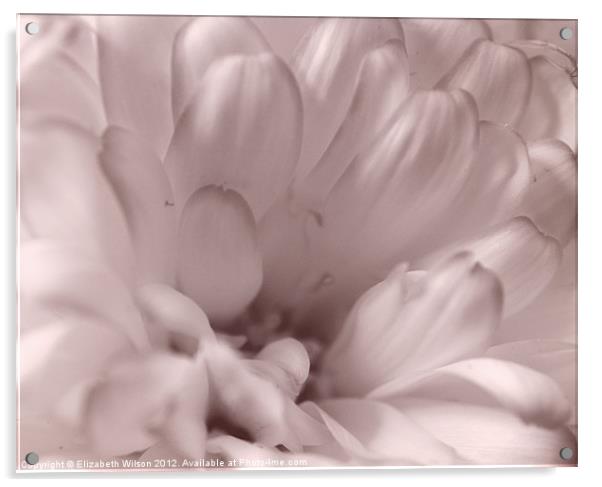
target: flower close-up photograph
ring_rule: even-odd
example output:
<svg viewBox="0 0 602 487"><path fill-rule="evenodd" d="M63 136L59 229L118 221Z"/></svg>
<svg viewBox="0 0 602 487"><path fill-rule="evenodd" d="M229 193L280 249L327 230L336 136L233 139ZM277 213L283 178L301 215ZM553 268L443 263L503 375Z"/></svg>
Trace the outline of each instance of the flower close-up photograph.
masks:
<svg viewBox="0 0 602 487"><path fill-rule="evenodd" d="M578 20L451 18L19 14L16 27L17 71L17 458L17 471L217 471L245 469L296 469L500 466L575 467L578 463L577 364L577 174Z"/></svg>

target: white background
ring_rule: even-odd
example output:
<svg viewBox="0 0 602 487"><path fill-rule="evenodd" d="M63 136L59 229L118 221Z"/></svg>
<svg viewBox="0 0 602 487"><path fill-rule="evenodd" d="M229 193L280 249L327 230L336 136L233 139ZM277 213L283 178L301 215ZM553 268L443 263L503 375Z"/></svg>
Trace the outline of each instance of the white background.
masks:
<svg viewBox="0 0 602 487"><path fill-rule="evenodd" d="M3 412L2 435L0 458L3 476L15 482L15 227L16 174L15 137L15 35L16 13L71 13L301 15L431 17L575 18L579 20L579 454L580 467L576 468L540 469L423 469L355 471L263 472L204 473L169 475L190 482L273 484L304 484L318 482L344 482L348 485L362 485L373 481L396 485L505 485L554 486L601 485L602 448L600 374L602 370L602 269L601 265L602 241L600 228L602 203L602 122L601 76L602 24L594 1L554 0L437 1L421 0L413 2L370 0L348 0L341 2L323 0L251 1L222 0L211 2L184 0L118 0L78 1L72 0L32 1L2 0L0 4L2 32L1 94L0 131L2 156L1 197L2 267L3 272L1 300L4 317L1 324L3 336L2 399L0 403ZM114 482L164 483L167 474L144 474L94 476L86 474L72 475L76 481L106 482L108 476ZM38 474L37 480L60 485L66 481L67 474L46 475Z"/></svg>

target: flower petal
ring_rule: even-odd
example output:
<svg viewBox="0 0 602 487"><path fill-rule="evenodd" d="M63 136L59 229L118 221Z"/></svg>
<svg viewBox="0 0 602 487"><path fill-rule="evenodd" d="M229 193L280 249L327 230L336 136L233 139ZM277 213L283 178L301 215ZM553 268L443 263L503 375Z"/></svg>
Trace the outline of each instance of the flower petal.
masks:
<svg viewBox="0 0 602 487"><path fill-rule="evenodd" d="M173 197L169 181L160 160L134 133L118 127L110 126L104 134L102 152L98 158L125 215L135 251L137 263L137 281L147 281L173 283L175 271L175 237L177 229Z"/></svg>
<svg viewBox="0 0 602 487"><path fill-rule="evenodd" d="M198 89L199 83L208 69L210 64L226 56L236 54L258 54L262 52L268 52L270 48L260 32L248 18L242 17L198 17L192 19L178 31L174 42L172 62L172 99L173 119L175 124Z"/></svg>
<svg viewBox="0 0 602 487"><path fill-rule="evenodd" d="M562 426L569 420L570 406L559 385L548 376L527 367L511 362L482 357L457 362L408 379L395 379L372 392L369 397L382 400L402 397L421 397L445 400L451 400L471 404L496 405L517 415L524 421L548 428L554 428Z"/></svg>
<svg viewBox="0 0 602 487"><path fill-rule="evenodd" d="M298 341L292 338L284 338L270 343L267 345L257 354L256 359L268 362L277 366L287 373L297 388L299 390L308 377L310 366L309 356L304 346Z"/></svg>
<svg viewBox="0 0 602 487"><path fill-rule="evenodd" d="M136 294L137 302L146 321L157 327L173 332L180 333L198 339L202 342L207 341L211 342L215 341L215 336L206 315L193 300L169 286L154 283L145 285L137 289Z"/></svg>
<svg viewBox="0 0 602 487"><path fill-rule="evenodd" d="M336 442L312 448L315 452L338 457L342 459L349 458L357 463L364 465L366 460L383 465L446 465L458 463L459 458L452 449L424 430L398 410L386 404L371 400L359 399L334 399L319 402L319 404L305 403L302 406L306 411L325 423Z"/></svg>
<svg viewBox="0 0 602 487"><path fill-rule="evenodd" d="M149 347L148 338L144 325L127 287L110 269L80 252L78 248L53 241L39 239L28 242L21 247L20 284L19 291L21 308L25 309L38 307L57 317L91 320L104 323L111 328L129 338L137 348L144 349Z"/></svg>
<svg viewBox="0 0 602 487"><path fill-rule="evenodd" d="M530 143L528 147L534 178L519 213L532 219L539 229L557 239L563 246L576 234L577 214L577 169L575 156L568 146L558 140L544 140Z"/></svg>
<svg viewBox="0 0 602 487"><path fill-rule="evenodd" d="M126 223L116 198L98 164L97 155L99 144L97 138L75 125L66 122L48 121L30 128L21 134L19 167L20 175L20 216L34 237L55 239L78 245L108 264L129 282L132 278L133 266L131 243Z"/></svg>
<svg viewBox="0 0 602 487"><path fill-rule="evenodd" d="M453 67L467 48L477 39L491 39L490 29L485 22L477 19L425 19L409 18L401 20L405 36L409 59L409 63L412 68L412 86L416 88L431 89L441 76Z"/></svg>
<svg viewBox="0 0 602 487"><path fill-rule="evenodd" d="M166 159L167 169L171 179L177 204L181 207L196 189L207 184L225 185L237 191L248 201L256 218L260 218L268 208L288 187L299 155L302 129L302 107L300 95L294 78L284 63L272 54L263 54L258 56L230 56L212 64L200 83L194 96L179 120Z"/></svg>
<svg viewBox="0 0 602 487"><path fill-rule="evenodd" d="M395 272L383 282L369 290L358 302L350 314L342 331L324 358L323 368L330 375L334 390L340 395L355 396L364 394L393 379L403 380L423 371L479 354L487 349L501 315L502 297L500 284L494 276L477 264L469 254L458 254L412 285L406 281L406 273Z"/></svg>
<svg viewBox="0 0 602 487"><path fill-rule="evenodd" d="M477 102L480 119L513 125L517 124L525 111L531 91L532 79L530 67L527 58L521 51L507 46L499 45L487 40L478 40L471 45L458 62L436 85L439 89L464 89L471 93Z"/></svg>
<svg viewBox="0 0 602 487"><path fill-rule="evenodd" d="M71 16L45 16L42 29L34 36L20 35L19 85L19 121L22 127L41 119L57 119L79 124L85 129L100 135L106 124L97 71L94 61L97 57L97 48L96 37L89 25L77 17ZM20 16L21 29L35 18L28 16Z"/></svg>
<svg viewBox="0 0 602 487"><path fill-rule="evenodd" d="M269 446L282 445L292 451L300 451L303 445L319 444L324 441L326 433L322 425L301 410L288 396L269 380L254 373L232 349L218 343L217 345L204 349L201 356L208 367L213 414L247 431L254 440Z"/></svg>
<svg viewBox="0 0 602 487"><path fill-rule="evenodd" d="M171 64L173 43L177 31L189 18L181 16L151 16L104 15L96 17L99 42L99 68L103 99L109 123L136 131L146 142L152 146L155 153L162 158L173 131L173 122L170 97L171 85Z"/></svg>
<svg viewBox="0 0 602 487"><path fill-rule="evenodd" d="M577 386L577 350L574 344L549 340L543 340L535 339L501 344L491 347L485 355L489 357L518 363L535 370L539 371L555 380L561 388L571 407L571 412L570 424L576 424Z"/></svg>
<svg viewBox="0 0 602 487"><path fill-rule="evenodd" d="M339 129L318 163L302 183L302 195L305 200L317 200L318 205L322 203L336 182L356 155L361 152L390 121L391 117L397 110L409 93L409 65L403 42L399 39L391 39L381 46L369 51L365 56L359 68L357 82L348 111Z"/></svg>
<svg viewBox="0 0 602 487"><path fill-rule="evenodd" d="M474 253L477 260L485 267L493 271L501 280L504 290L504 316L508 317L526 306L546 288L558 270L562 253L558 242L554 239L543 235L528 218L520 217L512 220L484 233L481 237L453 244L442 250L427 257L417 264L422 268L429 268L444 257L461 250L466 250Z"/></svg>
<svg viewBox="0 0 602 487"><path fill-rule="evenodd" d="M189 360L180 356L161 354L155 354L144 358L122 362L113 367L108 373L104 381L93 389L88 400L86 426L85 430L96 451L102 455L123 455L142 450L154 444L164 433L164 427L171 433L177 433L170 430L172 418L180 413L179 395L189 387L193 389L201 404L207 401L207 384L203 369ZM197 411L186 411L186 413L197 415L204 429L204 417L206 410L199 404ZM181 437L179 441L186 442L194 432L188 429L176 431ZM169 438L174 438L174 434L168 434ZM204 449L202 444L201 453Z"/></svg>
<svg viewBox="0 0 602 487"><path fill-rule="evenodd" d="M327 18L320 21L304 36L294 53L291 63L303 95L304 105L304 145L297 173L300 178L304 178L319 160L342 122L349 108L355 87L360 65L366 53L381 46L390 39L399 39L403 42L403 32L398 19L361 19Z"/></svg>
<svg viewBox="0 0 602 487"><path fill-rule="evenodd" d="M546 56L536 56L529 61L533 75L533 90L525 114L519 126L521 133L529 140L535 140L545 138L556 138L561 140L574 150L577 146L577 89L570 74L560 67L551 62Z"/></svg>
<svg viewBox="0 0 602 487"><path fill-rule="evenodd" d="M453 402L406 399L396 402L396 406L405 414L440 440L454 448L467 464L488 465L551 465L568 464L560 460L559 452L562 447L571 447L576 452L576 439L567 428L547 429L525 423L514 415L500 409Z"/></svg>
<svg viewBox="0 0 602 487"><path fill-rule="evenodd" d="M253 299L261 286L262 278L261 257L258 250L255 224L250 208L242 197L234 191L226 190L213 186L206 186L196 191L183 209L179 235L178 271L177 276L178 285L183 294L192 298L205 312L213 322L226 322L238 315Z"/></svg>

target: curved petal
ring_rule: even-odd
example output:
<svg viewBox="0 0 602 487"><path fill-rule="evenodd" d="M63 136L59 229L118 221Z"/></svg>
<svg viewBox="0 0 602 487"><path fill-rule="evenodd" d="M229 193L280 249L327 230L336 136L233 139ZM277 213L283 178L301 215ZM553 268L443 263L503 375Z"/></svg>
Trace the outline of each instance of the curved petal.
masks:
<svg viewBox="0 0 602 487"><path fill-rule="evenodd" d="M258 16L251 19L263 35L273 51L280 57L288 63L290 63L293 53L303 36L322 20L318 17L288 17Z"/></svg>
<svg viewBox="0 0 602 487"><path fill-rule="evenodd" d="M118 127L110 126L104 134L102 150L99 157L100 163L126 218L134 249L137 262L136 280L140 282L156 282L173 283L175 271L175 239L177 227L172 191L161 161L134 133Z"/></svg>
<svg viewBox="0 0 602 487"><path fill-rule="evenodd" d="M144 285L136 290L136 297L138 305L146 321L159 328L197 338L202 342L214 342L216 337L204 312L193 300L169 286L153 283Z"/></svg>
<svg viewBox="0 0 602 487"><path fill-rule="evenodd" d="M575 238L563 250L559 269L551 281L539 295L521 310L505 319L496 334L495 342L500 343L530 339L550 339L576 343L577 339L577 242Z"/></svg>
<svg viewBox="0 0 602 487"><path fill-rule="evenodd" d="M172 84L171 88L173 119L176 124L198 88L199 83L207 71L210 64L228 55L241 54L250 55L270 51L269 46L259 31L249 19L244 17L198 17L192 19L178 31L173 45L172 66Z"/></svg>
<svg viewBox="0 0 602 487"><path fill-rule="evenodd" d="M427 257L417 264L421 268L428 268L452 253L462 250L474 252L476 259L500 278L504 289L504 316L508 317L525 307L543 291L551 281L559 268L562 252L557 240L542 234L527 217L519 217L502 224L474 239L455 243Z"/></svg>
<svg viewBox="0 0 602 487"><path fill-rule="evenodd" d="M560 67L552 62L545 56L536 56L529 61L533 75L533 90L525 114L519 126L520 131L527 140L535 140L545 138L556 138L561 140L575 151L577 146L577 89L570 74Z"/></svg>
<svg viewBox="0 0 602 487"><path fill-rule="evenodd" d="M491 39L491 32L485 21L474 19L425 19L410 18L401 20L405 36L409 59L409 63L412 68L411 81L412 87L420 89L430 89L448 71L453 67L468 47L477 39Z"/></svg>
<svg viewBox="0 0 602 487"><path fill-rule="evenodd" d="M391 117L397 110L409 93L409 65L403 42L398 39L391 39L381 46L370 51L366 54L359 68L357 82L348 111L339 129L318 163L301 184L301 196L307 205L315 204L320 206L336 182L356 155L361 152L390 121Z"/></svg>
<svg viewBox="0 0 602 487"><path fill-rule="evenodd" d="M506 124L514 125L518 123L525 111L531 93L532 77L528 59L521 51L507 46L496 44L488 40L477 40L472 44L454 67L437 83L436 87L442 89L464 89L471 93L477 102L480 119Z"/></svg>
<svg viewBox="0 0 602 487"><path fill-rule="evenodd" d="M254 440L269 446L282 445L292 451L300 451L303 445L319 444L324 441L326 433L322 425L298 408L294 402L270 380L255 374L233 350L226 346L218 344L203 350L201 357L207 365L212 401L212 410L215 415L247 431Z"/></svg>
<svg viewBox="0 0 602 487"><path fill-rule="evenodd" d="M127 281L131 282L133 271L133 261L131 243L126 223L120 207L98 163L99 142L97 138L75 125L66 122L48 121L31 127L21 135L19 168L20 176L19 187L20 215L34 237L55 239L79 246L108 264Z"/></svg>
<svg viewBox="0 0 602 487"><path fill-rule="evenodd" d="M199 440L204 441L204 434L207 394L207 381L203 368L191 361L180 356L161 354L155 354L139 359L134 359L116 364L107 374L104 381L96 386L91 392L87 402L85 431L96 451L103 455L122 455L146 449L155 443L163 435L186 444L192 435L199 437L194 430L184 428L174 431L169 428L182 424L180 416L192 415L196 416L195 426L204 428ZM186 388L193 388L195 403L198 407L193 411L182 411L181 394L186 394ZM205 445L200 445L202 455ZM198 448L191 449L198 454Z"/></svg>
<svg viewBox="0 0 602 487"><path fill-rule="evenodd" d="M381 46L390 39L399 39L403 42L403 32L398 19L369 19L327 18L322 20L310 29L300 42L293 55L291 63L296 77L299 82L304 102L304 138L303 150L296 174L300 178L304 178L319 160L342 122L349 108L355 87L360 65L366 53Z"/></svg>
<svg viewBox="0 0 602 487"><path fill-rule="evenodd" d="M178 30L189 18L181 16L152 16L102 15L96 17L99 45L99 69L103 99L109 123L136 131L153 149L158 156L162 158L173 131L173 123L171 105L171 62L174 39Z"/></svg>
<svg viewBox="0 0 602 487"><path fill-rule="evenodd" d="M501 315L502 297L500 284L494 276L477 264L469 254L458 254L411 285L403 271L395 271L383 282L369 290L356 304L342 330L323 360L324 371L330 375L333 389L340 395L355 396L364 394L391 380L406 380L423 371L482 353L489 345Z"/></svg>
<svg viewBox="0 0 602 487"><path fill-rule="evenodd" d="M372 400L358 399L333 399L315 403L305 403L301 406L310 414L326 424L334 440L333 442L310 449L318 453L358 462L364 460L361 464L365 464L365 459L375 464L388 465L448 465L458 463L459 459L453 449L444 444L399 411L389 405Z"/></svg>
<svg viewBox="0 0 602 487"><path fill-rule="evenodd" d="M571 407L571 417L568 422L572 425L576 424L577 391L577 349L574 344L549 340L543 340L535 339L501 344L491 347L487 352L485 356L518 363L547 375L558 383Z"/></svg>
<svg viewBox="0 0 602 487"><path fill-rule="evenodd" d="M256 218L260 218L271 204L286 190L292 178L299 154L302 134L302 103L296 82L286 65L274 55L265 53L257 56L230 56L212 64L200 82L193 98L178 121L166 158L167 170L172 182L177 205L182 207L190 195L199 187L210 184L224 185L237 191L248 201Z"/></svg>
<svg viewBox="0 0 602 487"><path fill-rule="evenodd" d="M255 224L250 208L242 197L234 191L211 186L206 186L196 191L183 209L178 239L179 243L177 279L178 286L185 295L191 297L207 314L212 321L227 322L239 314L253 299L261 286L262 278L261 256L258 250Z"/></svg>
<svg viewBox="0 0 602 487"><path fill-rule="evenodd" d="M126 336L97 320L68 317L43 324L34 328L21 332L19 347L20 372L19 381L20 414L26 418L40 414L47 419L61 417L61 402L69 392L80 384L100 377L106 366L118 357L134 351ZM82 418L69 417L64 419L76 421ZM60 428L67 431L67 424L62 424Z"/></svg>
<svg viewBox="0 0 602 487"><path fill-rule="evenodd" d="M19 84L19 120L22 127L41 119L54 119L63 120L78 124L93 133L100 134L106 125L104 110L95 60L97 59L97 46L96 37L90 26L77 17L63 16L45 16L43 26L35 36L20 35ZM36 17L20 16L21 28Z"/></svg>
<svg viewBox="0 0 602 487"><path fill-rule="evenodd" d="M453 363L408 379L395 379L371 392L369 397L387 401L402 397L422 397L434 399L451 400L471 404L495 405L515 414L527 423L531 423L547 428L561 427L568 422L570 414L570 405L562 390L556 382L546 375L516 363L490 358L481 357Z"/></svg>
<svg viewBox="0 0 602 487"><path fill-rule="evenodd" d="M548 429L525 423L514 415L500 409L453 402L426 400L406 400L395 403L397 407L410 418L441 441L453 447L466 463L481 465L552 465L568 464L560 459L559 452L562 447L571 447L576 452L576 439L567 428Z"/></svg>
<svg viewBox="0 0 602 487"><path fill-rule="evenodd" d="M310 361L307 351L301 342L292 338L284 338L270 343L260 350L254 359L263 361L273 365L281 369L286 374L293 386L293 391L299 392L308 377L310 368Z"/></svg>
<svg viewBox="0 0 602 487"><path fill-rule="evenodd" d="M528 144L529 153L533 174L533 179L519 213L530 218L541 231L556 238L563 246L576 235L577 215L577 168L575 156L568 146L558 140L542 140Z"/></svg>
<svg viewBox="0 0 602 487"><path fill-rule="evenodd" d="M106 267L82 253L75 247L65 245L59 242L37 239L22 245L20 253L20 305L22 309L41 308L55 317L72 318L104 323L109 327L128 338L140 349L149 348L148 337L140 315L131 297L129 290L119 278Z"/></svg>

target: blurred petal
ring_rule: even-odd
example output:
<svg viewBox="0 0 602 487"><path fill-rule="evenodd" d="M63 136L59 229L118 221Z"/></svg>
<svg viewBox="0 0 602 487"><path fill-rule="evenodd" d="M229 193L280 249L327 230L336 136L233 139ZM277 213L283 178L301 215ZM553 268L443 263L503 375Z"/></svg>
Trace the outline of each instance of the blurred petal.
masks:
<svg viewBox="0 0 602 487"><path fill-rule="evenodd" d="M398 19L372 19L326 18L311 28L300 42L293 55L291 64L303 94L304 110L304 140L303 149L297 173L300 178L304 178L317 163L344 119L351 103L360 66L366 54L391 39L399 39L403 42L403 32Z"/></svg>
<svg viewBox="0 0 602 487"><path fill-rule="evenodd" d="M97 158L99 143L97 138L74 124L59 122L46 122L30 128L21 134L19 178L20 182L20 216L35 237L56 239L79 246L106 262L129 282L133 272L133 261L131 242L124 217L115 196L99 166Z"/></svg>
<svg viewBox="0 0 602 487"><path fill-rule="evenodd" d="M213 64L200 82L194 96L179 120L166 158L167 170L172 183L177 206L182 207L190 195L201 186L212 184L224 185L239 192L249 203L256 218L260 218L271 204L285 191L292 178L299 154L302 134L302 103L294 77L283 62L270 53L257 56L229 56Z"/></svg>
<svg viewBox="0 0 602 487"><path fill-rule="evenodd" d="M260 31L263 35L273 51L289 64L294 51L300 40L308 31L322 20L320 17L276 17L270 16L260 17L258 16L251 19L253 23Z"/></svg>
<svg viewBox="0 0 602 487"><path fill-rule="evenodd" d="M173 119L176 123L197 90L199 83L206 72L210 64L226 56L236 54L257 54L270 51L269 46L259 31L247 17L198 17L192 19L178 31L174 42L172 62L172 99Z"/></svg>
<svg viewBox="0 0 602 487"><path fill-rule="evenodd" d="M508 317L526 306L543 291L553 278L559 266L562 252L557 241L542 234L528 218L520 217L512 220L484 233L481 237L453 244L423 259L418 265L422 268L428 268L449 254L461 250L473 251L476 258L484 267L493 271L501 280L504 290L504 316Z"/></svg>
<svg viewBox="0 0 602 487"><path fill-rule="evenodd" d="M572 412L569 424L576 424L577 389L577 347L573 344L549 340L541 340L537 339L517 342L512 342L494 346L487 351L485 356L518 363L542 373L552 378L561 388L565 397L569 402Z"/></svg>
<svg viewBox="0 0 602 487"><path fill-rule="evenodd" d="M86 432L98 453L102 455L123 455L145 449L152 445L167 431L170 438L174 438L173 432L180 435L179 441L186 442L195 432L182 428L177 431L169 431L173 421L182 421L178 416L180 412L179 394L186 391L185 387L194 387L194 393L203 403L207 398L207 384L203 369L193 365L190 360L172 355L155 354L142 359L119 363L108 372L104 382L95 387L88 401ZM204 429L204 417L207 411L200 407L195 411L186 412L198 416L198 425L202 424Z"/></svg>
<svg viewBox="0 0 602 487"><path fill-rule="evenodd" d="M525 307L511 316L506 318L496 334L495 342L499 343L529 339L550 339L576 343L577 339L577 270L576 239L573 239L563 251L559 269L551 281L541 293Z"/></svg>
<svg viewBox="0 0 602 487"><path fill-rule="evenodd" d="M544 56L536 56L529 61L533 75L533 87L532 92L525 115L521 121L519 129L526 139L533 140L548 138L555 138L561 140L575 151L577 146L577 89L570 74Z"/></svg>
<svg viewBox="0 0 602 487"><path fill-rule="evenodd" d="M148 284L136 290L137 302L146 321L166 330L179 333L205 341L215 341L215 337L206 314L197 305L193 300L169 286L161 284Z"/></svg>
<svg viewBox="0 0 602 487"><path fill-rule="evenodd" d="M216 346L208 347L201 354L208 368L212 401L212 412L221 418L247 431L254 440L269 446L282 445L292 451L300 451L303 445L319 444L324 441L326 433L322 425L305 413L282 391L268 379L254 374L234 352L226 346L220 344Z"/></svg>
<svg viewBox="0 0 602 487"><path fill-rule="evenodd" d="M315 452L344 459L345 457L361 461L362 466L368 460L375 464L388 465L446 465L458 463L458 458L453 449L444 444L399 411L389 405L375 401L358 399L333 399L319 402L319 404L306 403L302 405L306 411L325 423L334 439L334 446L332 443L312 448Z"/></svg>
<svg viewBox="0 0 602 487"><path fill-rule="evenodd" d="M533 175L533 180L519 213L530 218L541 231L556 238L563 246L576 234L577 214L577 169L575 156L568 146L558 140L543 140L528 144L529 154Z"/></svg>
<svg viewBox="0 0 602 487"><path fill-rule="evenodd" d="M52 241L44 240L32 240L20 248L20 306L25 309L38 307L48 311L56 317L90 320L103 323L115 331L130 339L139 348L144 349L149 346L148 339L142 320L127 288L119 278L107 268L83 254L77 248Z"/></svg>
<svg viewBox="0 0 602 487"><path fill-rule="evenodd" d="M188 201L182 213L179 235L178 271L177 278L179 288L187 296L191 297L207 314L212 321L225 322L237 316L253 299L261 286L262 276L261 258L257 246L255 223L250 208L242 197L234 191L226 190L213 186L206 186L196 191Z"/></svg>
<svg viewBox="0 0 602 487"><path fill-rule="evenodd" d="M398 39L391 39L381 46L370 51L366 54L359 68L357 82L347 114L332 141L318 163L303 182L302 191L304 199L317 200L316 204L321 204L354 157L366 147L385 126L409 93L409 65L403 42Z"/></svg>
<svg viewBox="0 0 602 487"><path fill-rule="evenodd" d="M287 374L296 387L298 392L308 377L310 366L309 357L305 348L300 342L292 338L284 338L270 343L267 345L257 354L256 359L268 362L277 366Z"/></svg>
<svg viewBox="0 0 602 487"><path fill-rule="evenodd" d="M134 352L125 336L103 323L90 319L84 320L71 318L57 319L21 333L19 353L20 364L19 391L21 414L27 417L38 414L50 419L60 414L59 403L71 389L91 379L98 379L104 370L117 356ZM76 421L82 418L67 418Z"/></svg>
<svg viewBox="0 0 602 487"><path fill-rule="evenodd" d="M76 16L46 16L40 32L34 36L20 35L19 84L19 117L22 127L41 119L59 119L79 124L85 129L100 135L106 123L95 61L97 57L97 46L96 37L89 25ZM32 19L20 16L23 27Z"/></svg>
<svg viewBox="0 0 602 487"><path fill-rule="evenodd" d="M413 87L429 89L448 71L453 67L468 47L477 39L491 39L491 34L486 22L476 19L423 19L409 18L401 20L405 36L409 59L409 63L412 68L411 78Z"/></svg>
<svg viewBox="0 0 602 487"><path fill-rule="evenodd" d="M559 385L548 376L537 371L516 363L483 357L457 362L408 379L395 379L372 392L369 396L383 401L401 397L422 397L434 399L449 400L472 404L496 405L519 416L523 421L548 428L554 428L562 426L569 420L570 406Z"/></svg>
<svg viewBox="0 0 602 487"><path fill-rule="evenodd" d="M154 152L162 159L173 131L173 123L171 105L171 64L173 43L177 31L189 18L181 16L152 16L102 15L96 17L99 42L99 68L103 98L109 124L136 130L145 141L152 146Z"/></svg>
<svg viewBox="0 0 602 487"><path fill-rule="evenodd" d="M160 159L133 133L118 127L110 126L104 134L102 151L99 157L101 165L109 181L125 215L135 251L137 263L137 281L147 281L173 283L175 271L175 252L176 216L171 188Z"/></svg>
<svg viewBox="0 0 602 487"><path fill-rule="evenodd" d="M466 463L482 465L558 465L567 463L560 459L559 452L562 447L571 447L576 452L576 439L567 428L547 429L523 422L520 418L500 409L453 402L405 399L396 402L396 406L406 415L437 438L454 448Z"/></svg>
<svg viewBox="0 0 602 487"><path fill-rule="evenodd" d="M506 124L514 125L518 123L525 111L531 93L532 77L528 59L521 51L507 46L499 45L487 40L474 41L458 62L436 85L439 89L465 89L473 95L478 105L480 119Z"/></svg>
<svg viewBox="0 0 602 487"><path fill-rule="evenodd" d="M324 358L324 371L331 376L333 389L340 395L362 395L393 379L406 380L421 372L465 358L475 356L487 349L500 318L502 306L501 287L495 276L478 265L470 255L458 254L425 276L412 286L403 272L395 272L384 281L371 289L357 302L338 337Z"/></svg>

